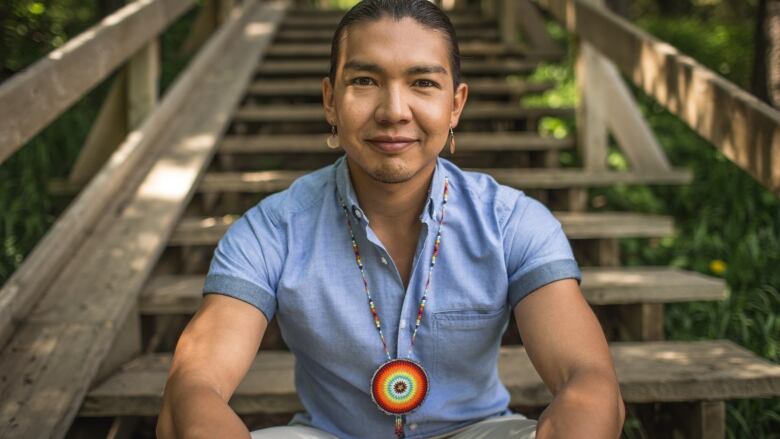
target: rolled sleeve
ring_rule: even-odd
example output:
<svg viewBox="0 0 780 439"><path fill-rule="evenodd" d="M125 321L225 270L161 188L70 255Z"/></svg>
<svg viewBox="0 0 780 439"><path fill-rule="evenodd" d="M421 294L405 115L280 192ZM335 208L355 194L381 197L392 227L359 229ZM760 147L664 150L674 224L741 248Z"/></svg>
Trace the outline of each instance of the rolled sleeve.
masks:
<svg viewBox="0 0 780 439"><path fill-rule="evenodd" d="M258 308L266 317L268 321L272 320L277 309L276 291L283 261L279 229L271 218L261 207L262 203L249 211L231 225L216 247L203 288L203 294L221 294L241 300Z"/></svg>
<svg viewBox="0 0 780 439"><path fill-rule="evenodd" d="M508 301L512 310L525 297L540 288L555 281L565 279L576 279L579 284L581 280L581 272L575 259L569 242L563 231L560 223L546 207L534 199L521 195L518 200L508 219L505 234L505 250L509 280L508 289Z"/></svg>

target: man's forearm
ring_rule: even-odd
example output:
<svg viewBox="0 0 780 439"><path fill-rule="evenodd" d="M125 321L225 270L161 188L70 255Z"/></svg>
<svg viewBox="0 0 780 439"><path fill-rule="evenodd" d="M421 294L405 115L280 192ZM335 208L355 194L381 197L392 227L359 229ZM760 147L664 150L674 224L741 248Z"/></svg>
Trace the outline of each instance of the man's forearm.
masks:
<svg viewBox="0 0 780 439"><path fill-rule="evenodd" d="M191 379L172 377L167 383L163 400L163 406L158 420L157 435L159 439L194 439L219 437L242 438L250 438L249 433L243 422L216 391L207 385Z"/></svg>
<svg viewBox="0 0 780 439"><path fill-rule="evenodd" d="M538 421L536 439L600 438L619 438L625 417L623 403L618 386L614 379L606 374L593 371L583 371L573 375L560 391L556 395L552 402L543 413Z"/></svg>

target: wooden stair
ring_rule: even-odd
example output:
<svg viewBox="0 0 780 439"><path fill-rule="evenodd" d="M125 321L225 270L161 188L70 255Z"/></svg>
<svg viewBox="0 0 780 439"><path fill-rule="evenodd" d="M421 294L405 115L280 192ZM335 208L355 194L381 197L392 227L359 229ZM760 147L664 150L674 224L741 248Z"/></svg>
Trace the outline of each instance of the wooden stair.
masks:
<svg viewBox="0 0 780 439"><path fill-rule="evenodd" d="M329 38L341 14L332 12L294 11L281 20L256 27L276 31L276 42L265 48L265 39L236 43L225 54L225 62L243 66L239 92L224 67L191 96L195 115L169 136L158 141L174 145L139 188L123 217L102 226L125 240L103 249L97 231L87 250L94 250L89 270L68 272L69 277L94 276L103 295L87 301L85 283L74 282L62 296L47 297L10 346L14 354L0 361L5 370L29 371L33 386L0 383L0 393L8 392L14 400L45 407L40 396L57 388L63 374L73 378L57 406L71 405L70 411L83 418L157 416L174 343L184 322L201 304L205 271L200 263L243 211L234 200L240 193L258 198L287 188L297 178L312 170L272 166L244 169L239 166L280 157L331 156L335 153L323 145L328 132L320 100L320 80L328 73ZM663 404L691 408L701 422L723 423L724 400L780 395L780 368L727 341L663 342L663 308L665 303L723 300L727 295L723 280L668 267L621 267L619 240L627 238L658 238L674 235L674 223L669 217L628 212L591 212L575 209L554 211L576 251L592 252L598 266L583 266L582 291L606 328L625 400L634 404ZM535 47L500 44L497 21L469 13L453 17L462 45L464 77L472 89L457 135L459 152L448 158L466 170L492 175L498 182L524 190L563 191L587 200L587 189L622 184L687 184L693 177L688 169L636 169L626 172L558 167L557 153L574 147L574 139L544 138L537 131L542 117L574 118L574 108L523 108L517 98L549 90L552 85L532 83L518 77L532 73L540 61ZM230 403L242 415L287 414L301 409L293 383L294 359L277 336L264 339L264 347ZM500 373L515 406L542 407L552 399L521 346L506 344L501 350ZM40 408L19 421L10 410L0 418L27 432L38 432L35 421L48 413ZM60 193L73 193L79 187L56 182L51 186ZM491 167L468 165L475 156L490 158ZM261 62L255 67L240 54L251 51ZM138 205L156 214L144 217ZM110 269L101 270L103 260L112 262ZM221 88L230 88L228 97L221 97ZM51 421L47 431L56 431L56 421ZM67 320L46 326L55 317ZM217 104L211 113L208 98ZM77 410L72 401L84 401ZM64 310L61 318L54 311Z"/></svg>

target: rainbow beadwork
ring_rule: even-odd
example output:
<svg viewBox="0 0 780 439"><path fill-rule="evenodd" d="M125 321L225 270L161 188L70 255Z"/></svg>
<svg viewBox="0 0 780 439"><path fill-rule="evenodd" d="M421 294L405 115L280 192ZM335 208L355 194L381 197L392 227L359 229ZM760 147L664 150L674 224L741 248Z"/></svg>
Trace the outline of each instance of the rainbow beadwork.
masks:
<svg viewBox="0 0 780 439"><path fill-rule="evenodd" d="M396 359L385 363L376 370L372 378L371 389L372 398L382 411L390 415L402 415L410 413L421 405L427 394L429 386L427 374L420 364L414 361L406 359Z"/></svg>
<svg viewBox="0 0 780 439"><path fill-rule="evenodd" d="M381 411L391 415L395 415L395 433L398 438L404 438L404 415L413 411L421 405L429 389L429 382L426 372L419 363L409 359L393 359L388 349L377 310L371 294L361 257L359 247L352 228L348 208L339 194L339 199L345 216L357 265L360 271L370 310L388 361L380 366L374 373L371 383L371 392L372 398ZM448 179L445 175L442 205L435 242L428 270L428 274L416 317L414 330L410 342L408 357L411 357L416 337L422 318L431 282L432 273L439 253L441 238L441 232L448 196Z"/></svg>

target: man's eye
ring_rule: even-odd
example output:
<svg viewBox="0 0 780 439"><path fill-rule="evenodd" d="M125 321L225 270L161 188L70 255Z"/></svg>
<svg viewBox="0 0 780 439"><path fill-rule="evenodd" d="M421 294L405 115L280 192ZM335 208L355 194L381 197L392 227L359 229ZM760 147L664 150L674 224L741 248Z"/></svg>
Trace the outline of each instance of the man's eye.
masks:
<svg viewBox="0 0 780 439"><path fill-rule="evenodd" d="M435 82L431 80L423 79L421 79L416 81L415 80L415 84L419 86L424 88L433 87L438 87L438 83Z"/></svg>
<svg viewBox="0 0 780 439"><path fill-rule="evenodd" d="M373 84L374 83L373 79L372 79L368 77L358 77L351 80L350 83L356 85L365 86L369 86Z"/></svg>

